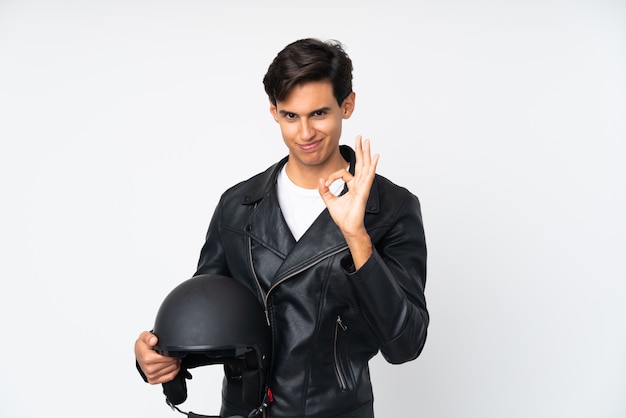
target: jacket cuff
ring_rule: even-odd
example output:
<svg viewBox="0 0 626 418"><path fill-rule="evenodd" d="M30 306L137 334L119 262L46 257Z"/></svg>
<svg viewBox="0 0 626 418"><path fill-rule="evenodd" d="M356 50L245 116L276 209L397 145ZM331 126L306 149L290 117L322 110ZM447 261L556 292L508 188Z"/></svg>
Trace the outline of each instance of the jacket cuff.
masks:
<svg viewBox="0 0 626 418"><path fill-rule="evenodd" d="M387 269L379 254L375 250L371 256L361 268L355 269L351 257L347 256L340 262L357 296L364 311L365 316L373 330L378 336L381 342L385 343L393 340L401 333L405 325L408 316L406 296L397 283L391 278L391 274Z"/></svg>
<svg viewBox="0 0 626 418"><path fill-rule="evenodd" d="M140 375L147 384L148 382L148 381L147 377L139 365L138 361L136 361L136 367Z"/></svg>
<svg viewBox="0 0 626 418"><path fill-rule="evenodd" d="M351 255L352 254L349 254L345 256L340 260L340 265L342 268L344 272L344 274L349 275L353 274L357 271L356 270L353 259Z"/></svg>

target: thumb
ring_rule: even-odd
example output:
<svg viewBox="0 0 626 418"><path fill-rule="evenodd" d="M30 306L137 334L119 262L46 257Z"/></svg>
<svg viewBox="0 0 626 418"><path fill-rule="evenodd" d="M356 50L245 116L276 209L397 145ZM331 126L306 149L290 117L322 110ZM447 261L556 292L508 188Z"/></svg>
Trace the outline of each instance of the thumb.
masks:
<svg viewBox="0 0 626 418"><path fill-rule="evenodd" d="M156 345L158 341L158 339L155 334L150 334L150 335L147 341L148 343L148 345L152 347Z"/></svg>

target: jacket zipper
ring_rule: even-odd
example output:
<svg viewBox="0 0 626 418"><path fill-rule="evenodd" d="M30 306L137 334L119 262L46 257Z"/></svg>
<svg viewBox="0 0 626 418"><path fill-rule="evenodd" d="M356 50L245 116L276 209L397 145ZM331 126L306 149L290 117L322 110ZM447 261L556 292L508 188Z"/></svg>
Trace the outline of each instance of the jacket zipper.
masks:
<svg viewBox="0 0 626 418"><path fill-rule="evenodd" d="M343 323L340 315L337 315L335 328L334 341L334 345L333 349L335 369L340 383L340 388L343 390L347 389L346 379L340 367L338 353L337 353L339 333L339 329L345 332L347 330L347 326Z"/></svg>
<svg viewBox="0 0 626 418"><path fill-rule="evenodd" d="M267 324L268 326L272 325L270 323L268 309L266 301L266 296L259 281L254 268L252 254L252 248L251 239L252 238L248 237L248 255L249 261L254 279L257 287L261 296L264 301L264 311Z"/></svg>
<svg viewBox="0 0 626 418"><path fill-rule="evenodd" d="M268 326L271 326L269 315L268 303L270 294L276 287L303 271L325 259L341 252L348 248L348 244L333 252L311 262L294 272L286 276L279 281L272 285L268 291L264 296L264 310ZM335 367L337 374L339 377L341 389L343 390L347 389L347 386L345 378L339 366L337 354L337 346L338 330L340 327L343 331L347 330L347 326L344 325L339 315L338 314L336 322L334 347ZM255 271L253 262L251 238L248 236L248 255L251 268L254 279L261 295L265 294L264 293Z"/></svg>
<svg viewBox="0 0 626 418"><path fill-rule="evenodd" d="M276 287L305 270L320 262L341 252L349 247L346 245L333 252L328 254L323 257L316 259L294 272L284 277L273 285L271 287L266 294L264 300L264 307L267 318L269 325L268 307L268 303L270 294ZM254 267L252 264L252 268L257 285L260 289L260 284L254 272ZM251 239L249 238L250 261L252 262L251 243Z"/></svg>

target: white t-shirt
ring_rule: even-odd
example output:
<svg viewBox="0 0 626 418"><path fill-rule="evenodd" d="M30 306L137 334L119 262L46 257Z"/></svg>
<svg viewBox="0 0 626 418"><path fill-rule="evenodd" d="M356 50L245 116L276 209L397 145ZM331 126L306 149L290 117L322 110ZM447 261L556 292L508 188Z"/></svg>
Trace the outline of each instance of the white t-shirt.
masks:
<svg viewBox="0 0 626 418"><path fill-rule="evenodd" d="M318 189L308 189L300 187L291 181L286 173L286 166L285 164L279 173L277 180L277 192L279 204L284 218L297 242L325 208L325 204L319 193ZM329 189L337 197L342 191L345 183L341 178L332 183Z"/></svg>

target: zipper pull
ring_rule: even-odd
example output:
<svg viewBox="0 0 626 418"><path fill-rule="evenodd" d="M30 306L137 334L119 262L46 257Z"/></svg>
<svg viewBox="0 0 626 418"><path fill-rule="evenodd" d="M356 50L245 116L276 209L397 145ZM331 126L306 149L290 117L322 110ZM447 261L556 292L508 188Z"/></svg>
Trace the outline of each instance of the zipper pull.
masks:
<svg viewBox="0 0 626 418"><path fill-rule="evenodd" d="M343 322L340 315L337 315L336 323L340 326L343 331L346 331L347 329L347 327Z"/></svg>

